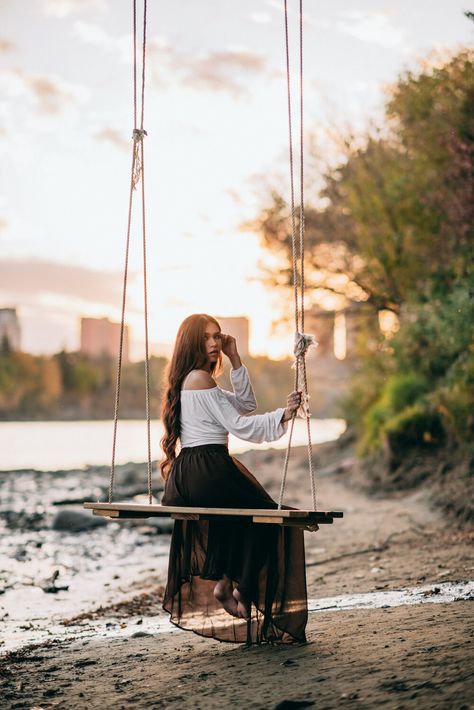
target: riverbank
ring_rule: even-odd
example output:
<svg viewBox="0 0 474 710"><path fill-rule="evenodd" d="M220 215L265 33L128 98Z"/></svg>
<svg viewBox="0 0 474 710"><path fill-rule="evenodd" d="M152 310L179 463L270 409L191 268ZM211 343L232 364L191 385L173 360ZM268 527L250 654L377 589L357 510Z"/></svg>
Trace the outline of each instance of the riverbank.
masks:
<svg viewBox="0 0 474 710"><path fill-rule="evenodd" d="M379 708L383 703L391 707L441 708L468 707L474 690L472 683L472 604L469 600L432 604L443 582L464 583L474 578L471 528L456 528L431 504L425 490L371 496L352 482L351 475L355 462L350 437L315 448L320 509L343 509L345 518L306 536L308 594L311 600L408 588L423 588L426 603L373 609L357 608L342 610L339 606L309 614L308 645L284 648L266 647L246 649L203 639L171 628L160 607L161 591L165 581L168 535L146 532L147 523L136 526L113 523L75 536L68 553L77 567L77 558L87 547L86 562L76 575L61 572L55 584L69 582L69 590L50 594L36 588L35 594L56 611L50 641L6 655L0 670L2 707L83 708L107 707L162 708L217 708L233 704L245 708L273 708L284 699L325 707ZM239 457L275 497L278 491L284 451L248 451ZM290 464L286 503L304 507L310 505L310 489L304 448L294 450ZM35 644L35 618L31 618L27 642ZM81 599L66 609L67 595ZM0 602L13 593L6 590ZM30 531L31 544L38 536Z"/></svg>

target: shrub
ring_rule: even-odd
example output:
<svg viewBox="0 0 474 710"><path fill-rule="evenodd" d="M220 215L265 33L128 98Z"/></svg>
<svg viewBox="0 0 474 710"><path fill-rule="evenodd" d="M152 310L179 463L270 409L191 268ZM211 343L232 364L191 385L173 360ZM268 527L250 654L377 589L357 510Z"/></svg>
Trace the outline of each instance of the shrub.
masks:
<svg viewBox="0 0 474 710"><path fill-rule="evenodd" d="M402 411L390 419L384 426L384 432L391 450L395 453L401 449L411 448L415 446L428 446L440 444L444 438L444 432L439 413L436 411L425 408L422 404L418 403L407 407Z"/></svg>
<svg viewBox="0 0 474 710"><path fill-rule="evenodd" d="M445 430L453 441L459 444L474 446L474 352L464 352L448 372L446 378L434 392L430 399L441 417Z"/></svg>
<svg viewBox="0 0 474 710"><path fill-rule="evenodd" d="M396 374L389 377L379 397L367 411L363 419L363 435L359 447L359 453L365 454L377 448L382 442L387 423L392 420L398 414L414 404L421 397L427 392L428 386L425 379L412 371L405 374Z"/></svg>
<svg viewBox="0 0 474 710"><path fill-rule="evenodd" d="M425 378L414 372L408 372L410 373L393 375L387 382L384 393L386 399L392 412L396 413L415 403L419 397L427 392L428 386Z"/></svg>

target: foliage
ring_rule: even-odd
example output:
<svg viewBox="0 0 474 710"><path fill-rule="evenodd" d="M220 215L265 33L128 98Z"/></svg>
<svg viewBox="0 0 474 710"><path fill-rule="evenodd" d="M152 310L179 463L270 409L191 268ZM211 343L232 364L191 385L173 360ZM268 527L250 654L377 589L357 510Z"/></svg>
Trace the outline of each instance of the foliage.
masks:
<svg viewBox="0 0 474 710"><path fill-rule="evenodd" d="M368 324L360 323L356 365L350 390L341 404L347 418L358 430L360 451L364 454L384 444L407 447L437 443L445 439L464 448L473 440L474 385L474 52L463 48L444 62L428 61L419 72L407 72L391 89L386 102L385 124L361 136L348 135L338 138L343 159L325 170L322 190L306 206L307 281L310 289L320 288L343 295L349 302L362 302L376 314L384 308L395 312L399 320L399 331L388 341L381 333L377 338ZM274 193L252 226L259 231L264 246L280 257L282 268L272 281L284 289L291 285L291 242L288 227L288 205L281 195ZM315 184L321 184L320 176L315 176Z"/></svg>
<svg viewBox="0 0 474 710"><path fill-rule="evenodd" d="M27 418L93 418L108 418L113 415L115 391L116 362L105 357L96 359L77 353L61 352L51 357L40 357L20 352L4 351L0 356L0 419ZM123 367L121 393L121 415L125 417L144 417L145 405L143 363L126 363ZM152 357L150 361L151 393L151 412L158 413L161 393L160 385L166 360Z"/></svg>
<svg viewBox="0 0 474 710"><path fill-rule="evenodd" d="M444 431L440 419L439 414L435 411L426 408L418 402L405 408L386 423L385 428L385 432L390 447L392 451L397 451L423 444L425 445L438 444L442 442L444 438Z"/></svg>
<svg viewBox="0 0 474 710"><path fill-rule="evenodd" d="M79 353L63 351L51 357L39 357L19 352L7 351L0 355L0 419L31 418L67 419L100 418L112 418L114 410L116 362L106 357L90 358ZM272 361L264 357L254 358L247 357L246 360L255 389L259 411L267 411L285 405L287 393L293 389L293 373L290 360ZM143 418L145 414L145 381L144 362L130 362L123 365L121 382L120 413L123 418ZM151 417L157 418L161 407L161 393L166 360L162 358L152 357L149 363L151 389L150 394ZM221 379L221 387L230 388L227 366Z"/></svg>
<svg viewBox="0 0 474 710"><path fill-rule="evenodd" d="M382 390L379 398L368 408L363 418L363 436L360 446L360 453L367 453L377 447L382 441L383 436L391 426L400 427L405 420L399 417L412 408L417 400L427 392L428 386L426 380L415 372L393 374L388 378Z"/></svg>
<svg viewBox="0 0 474 710"><path fill-rule="evenodd" d="M21 415L31 408L41 411L51 405L55 404L61 389L60 373L56 365L51 359L44 357L35 357L29 354L10 351L4 351L0 356L0 412L13 409Z"/></svg>
<svg viewBox="0 0 474 710"><path fill-rule="evenodd" d="M343 161L326 169L323 189L306 208L307 275L309 286L328 289L357 300L366 299L377 309L389 309L398 313L402 304L408 300L430 298L434 289L443 293L472 270L474 213L473 188L474 89L473 52L464 49L443 66L430 68L417 75L409 72L393 87L386 111L387 122L383 129L375 129L364 137L348 135L340 138L340 147L346 156ZM291 244L288 235L288 205L281 195L273 193L267 206L253 223L266 247L281 256L282 270L275 277L275 284L291 285ZM314 207L322 202L324 208Z"/></svg>

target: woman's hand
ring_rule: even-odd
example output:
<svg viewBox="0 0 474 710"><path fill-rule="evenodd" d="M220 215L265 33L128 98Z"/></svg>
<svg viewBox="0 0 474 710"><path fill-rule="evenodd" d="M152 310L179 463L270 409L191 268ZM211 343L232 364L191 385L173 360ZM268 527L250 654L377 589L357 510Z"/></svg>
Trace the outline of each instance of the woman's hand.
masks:
<svg viewBox="0 0 474 710"><path fill-rule="evenodd" d="M239 355L237 347L236 340L233 336L226 334L221 333L221 347L222 351L229 359L232 365L233 369L237 369L242 365Z"/></svg>
<svg viewBox="0 0 474 710"><path fill-rule="evenodd" d="M290 421L298 409L301 403L301 391L294 391L288 395L287 400L287 406L285 410L284 414L282 418L282 422Z"/></svg>

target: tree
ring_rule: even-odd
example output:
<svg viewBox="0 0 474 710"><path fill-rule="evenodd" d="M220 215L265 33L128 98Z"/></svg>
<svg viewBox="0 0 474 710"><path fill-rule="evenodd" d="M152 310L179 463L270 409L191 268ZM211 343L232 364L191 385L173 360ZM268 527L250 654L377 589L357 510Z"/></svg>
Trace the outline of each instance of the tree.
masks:
<svg viewBox="0 0 474 710"><path fill-rule="evenodd" d="M339 138L346 159L325 171L323 188L306 206L307 279L309 288L323 288L357 301L365 300L377 310L388 309L399 313L404 302L429 299L433 289L447 292L458 279L466 277L472 268L474 211L473 186L474 88L473 51L463 50L443 65L428 67L417 75L409 72L393 87L386 108L386 125L362 137L350 135ZM274 278L275 285L291 286L291 246L288 234L288 207L284 198L274 191L268 204L253 223L267 249L280 256L282 269Z"/></svg>
<svg viewBox="0 0 474 710"><path fill-rule="evenodd" d="M380 336L374 347L362 349L344 411L347 418L357 425L363 452L379 447L382 441L432 446L447 438L465 447L474 434L474 338L474 113L474 51L463 49L443 63L428 62L418 73L408 72L389 91L384 124L363 136L345 135L339 141L345 158L325 171L322 190L310 196L306 209L307 281L309 289L322 288L358 302L363 300L377 312L385 308L398 314L400 329L388 344ZM292 284L291 245L288 233L288 207L281 194L273 193L267 207L263 209L253 225L259 232L264 246L280 257L282 269L272 277L275 285L286 288Z"/></svg>

